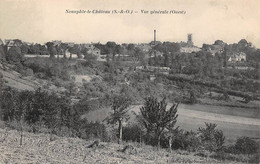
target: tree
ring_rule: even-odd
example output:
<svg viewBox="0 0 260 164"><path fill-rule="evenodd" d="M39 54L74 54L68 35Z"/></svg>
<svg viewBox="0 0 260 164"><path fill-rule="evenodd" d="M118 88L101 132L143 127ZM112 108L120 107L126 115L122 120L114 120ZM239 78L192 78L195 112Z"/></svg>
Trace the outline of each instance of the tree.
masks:
<svg viewBox="0 0 260 164"><path fill-rule="evenodd" d="M57 51L55 47L53 42L47 42L46 45L48 50L50 54L50 57L55 57L55 56L57 53Z"/></svg>
<svg viewBox="0 0 260 164"><path fill-rule="evenodd" d="M123 94L118 95L114 95L112 98L111 107L113 111L113 112L107 120L109 124L114 124L118 123L118 135L119 133L118 139L118 143L120 144L122 140L122 133L123 135L122 128L122 124L124 120L126 121L129 119L128 110L131 104L132 104L132 100L128 95L123 93Z"/></svg>
<svg viewBox="0 0 260 164"><path fill-rule="evenodd" d="M156 98L150 97L149 97L145 99L145 103L143 107L140 108L140 109L142 116L142 121L148 133L153 133L155 136L157 140L157 148L161 147L160 146L160 139L163 132L165 130L169 127L173 128L177 120L178 115L177 114L176 115L177 111L178 104L174 104L169 110L166 109L167 105L165 97L162 101L159 102Z"/></svg>
<svg viewBox="0 0 260 164"><path fill-rule="evenodd" d="M164 66L167 67L169 66L169 57L167 53L165 53L164 56Z"/></svg>
<svg viewBox="0 0 260 164"><path fill-rule="evenodd" d="M5 61L6 55L4 45L0 45L0 62L1 60Z"/></svg>
<svg viewBox="0 0 260 164"><path fill-rule="evenodd" d="M214 45L217 45L224 46L226 43L221 40L216 40L214 43Z"/></svg>
<svg viewBox="0 0 260 164"><path fill-rule="evenodd" d="M198 102L197 101L195 93L193 89L191 89L190 92L190 104L194 104Z"/></svg>
<svg viewBox="0 0 260 164"><path fill-rule="evenodd" d="M40 45L40 54L43 55L49 55L49 53L46 46L44 45Z"/></svg>
<svg viewBox="0 0 260 164"><path fill-rule="evenodd" d="M40 54L40 49L41 45L39 44L33 44L29 46L28 49L28 53L31 54Z"/></svg>
<svg viewBox="0 0 260 164"><path fill-rule="evenodd" d="M7 56L7 60L11 62L18 63L22 61L23 59L23 55L20 48L18 47L11 47L8 51Z"/></svg>
<svg viewBox="0 0 260 164"><path fill-rule="evenodd" d="M27 54L29 50L30 47L28 45L24 44L21 46L21 51L23 54Z"/></svg>
<svg viewBox="0 0 260 164"><path fill-rule="evenodd" d="M80 51L80 46L78 44L74 44L74 46L69 48L70 55L69 59L73 58L72 57L72 54L77 54L79 57Z"/></svg>
<svg viewBox="0 0 260 164"><path fill-rule="evenodd" d="M60 45L63 55L64 58L66 58L66 51L68 48L68 44L66 43L61 43L61 45Z"/></svg>
<svg viewBox="0 0 260 164"><path fill-rule="evenodd" d="M205 148L206 149L210 151L218 151L223 149L223 146L225 142L225 138L223 132L220 130L216 129L217 125L218 124L210 123L206 123L205 121L206 128L201 128L201 127L198 129L199 135L203 145Z"/></svg>
<svg viewBox="0 0 260 164"><path fill-rule="evenodd" d="M3 98L2 93L3 95L2 91L3 93L3 86L4 82L3 75L0 71L0 100L1 98L0 105L0 119L2 120L3 119L2 116L2 102Z"/></svg>
<svg viewBox="0 0 260 164"><path fill-rule="evenodd" d="M116 50L115 52L117 45L115 42L108 41L110 42L105 43L107 44L105 45L107 49L107 53L110 54L116 55L114 54L116 54Z"/></svg>
<svg viewBox="0 0 260 164"><path fill-rule="evenodd" d="M55 47L57 51L57 56L58 60L60 57L58 56L63 55L63 50L61 46L62 45L56 45Z"/></svg>

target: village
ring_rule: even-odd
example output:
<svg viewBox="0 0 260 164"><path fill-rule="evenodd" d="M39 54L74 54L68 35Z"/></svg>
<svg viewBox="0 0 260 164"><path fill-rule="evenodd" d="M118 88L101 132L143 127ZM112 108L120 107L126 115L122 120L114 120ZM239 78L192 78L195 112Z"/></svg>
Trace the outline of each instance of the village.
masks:
<svg viewBox="0 0 260 164"><path fill-rule="evenodd" d="M119 56L124 57L128 57L126 44L119 45L121 49L117 52L113 52L114 54L107 52L102 51L96 46L101 44L99 43L90 43L78 44L71 42L63 42L60 40L55 40L48 42L43 45L37 43L33 43L25 42L21 40L17 39L5 39L4 42L0 38L0 45L5 47L6 51L13 47L17 47L21 48L22 52L26 58L35 57L48 57L53 56L57 58L61 56L62 57L72 59L70 58L84 59L86 54L96 56L97 60L104 61L105 58L108 58L105 56L112 56L117 57ZM192 34L187 34L187 42L180 41L179 46L179 52L185 54L189 54L196 53L200 51L204 51L207 52L213 56L217 54L219 55L223 54L226 44L222 41L217 41L213 44L205 44L201 47L195 46L193 42ZM164 56L163 52L155 48L153 48L163 43L156 41L156 30L154 30L154 40L149 43L145 43L131 44L135 47L140 49L144 54L146 59L150 58L154 58L156 56L162 57ZM246 62L247 56L244 52L231 51L226 54L228 63L239 63ZM249 47L256 50L256 48L252 46L252 43L244 43Z"/></svg>
<svg viewBox="0 0 260 164"><path fill-rule="evenodd" d="M7 164L11 163L104 164L149 164L202 163L207 164L232 163L260 163L260 58L259 3L255 0L206 1L202 0L194 1L168 0L158 1L136 0L127 1L119 0L72 0L66 1L54 0L50 1L28 0L0 0L0 163Z"/></svg>

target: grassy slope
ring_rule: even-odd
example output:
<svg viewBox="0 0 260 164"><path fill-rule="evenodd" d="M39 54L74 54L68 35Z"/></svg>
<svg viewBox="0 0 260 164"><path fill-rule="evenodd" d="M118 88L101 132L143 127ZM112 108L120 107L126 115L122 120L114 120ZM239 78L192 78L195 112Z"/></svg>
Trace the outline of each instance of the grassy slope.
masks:
<svg viewBox="0 0 260 164"><path fill-rule="evenodd" d="M8 66L3 66L1 63L0 65L0 72L1 74L2 72L6 87L7 86L9 86L16 89L21 90L33 90L37 87L37 83L36 83L31 80L22 79L20 74L17 72L13 70Z"/></svg>
<svg viewBox="0 0 260 164"><path fill-rule="evenodd" d="M212 163L224 163L213 159L204 157L194 156L194 153L190 153L182 151L174 151L170 153L163 149L159 151L155 150L155 148L146 145L141 148L136 145L134 148L137 151L127 152L119 152L118 150L123 149L126 143L121 145L113 143L108 143L102 142L99 144L103 146L95 148L86 148L94 141L86 141L76 138L55 137L54 141L49 141L49 135L45 134L36 134L24 132L23 145L19 147L19 132L12 130L8 131L0 128L0 163L78 163L136 163L134 164L143 163Z"/></svg>

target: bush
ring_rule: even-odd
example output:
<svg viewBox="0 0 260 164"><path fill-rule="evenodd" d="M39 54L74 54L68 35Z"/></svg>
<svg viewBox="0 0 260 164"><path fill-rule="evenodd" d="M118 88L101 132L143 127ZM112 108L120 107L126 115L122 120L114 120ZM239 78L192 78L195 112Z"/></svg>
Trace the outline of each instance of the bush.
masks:
<svg viewBox="0 0 260 164"><path fill-rule="evenodd" d="M103 141L108 141L108 136L105 125L101 124L97 122L93 123L91 122L89 123L85 120L81 120L81 126L79 130L80 130L80 134L79 137L85 139L99 139Z"/></svg>
<svg viewBox="0 0 260 164"><path fill-rule="evenodd" d="M33 76L33 70L29 68L25 69L22 73L23 75L28 76Z"/></svg>
<svg viewBox="0 0 260 164"><path fill-rule="evenodd" d="M198 138L196 133L192 131L187 131L179 130L175 135L174 139L173 137L173 141L172 145L173 149L180 149L192 151L196 151L198 150L201 143L200 139Z"/></svg>
<svg viewBox="0 0 260 164"><path fill-rule="evenodd" d="M196 104L197 102L196 96L193 89L191 89L190 92L190 104Z"/></svg>
<svg viewBox="0 0 260 164"><path fill-rule="evenodd" d="M257 151L259 148L259 143L257 143L257 142L253 140L248 137L242 137L238 139L237 140L235 144L235 150L239 153L248 154L252 154L257 153Z"/></svg>
<svg viewBox="0 0 260 164"><path fill-rule="evenodd" d="M141 142L142 142L142 141L144 137L144 132L142 132L142 128L141 130L140 126L136 125L129 125L125 127L123 127L123 140L126 141Z"/></svg>

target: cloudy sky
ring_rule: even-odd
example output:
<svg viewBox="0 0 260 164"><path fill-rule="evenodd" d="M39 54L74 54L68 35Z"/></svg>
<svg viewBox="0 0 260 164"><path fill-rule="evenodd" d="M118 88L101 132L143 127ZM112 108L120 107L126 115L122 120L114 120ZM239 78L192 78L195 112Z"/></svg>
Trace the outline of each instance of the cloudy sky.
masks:
<svg viewBox="0 0 260 164"><path fill-rule="evenodd" d="M79 43L88 42L99 42L104 43L108 41L114 41L118 43L135 43L148 42L153 39L153 30L157 29L157 40L164 41L187 41L187 33L192 33L195 45L199 46L203 43L214 43L215 40L219 39L229 43L237 42L243 38L253 43L256 47L260 48L260 0L200 0L196 1L190 0L131 0L127 1L119 0L27 0L0 0L0 36L1 40L17 38L25 41L43 43L52 40L60 40ZM134 14L68 14L65 10L81 10L133 10L139 12ZM153 11L154 10L171 10L186 11L186 14L162 14L160 15L142 14L141 10Z"/></svg>

